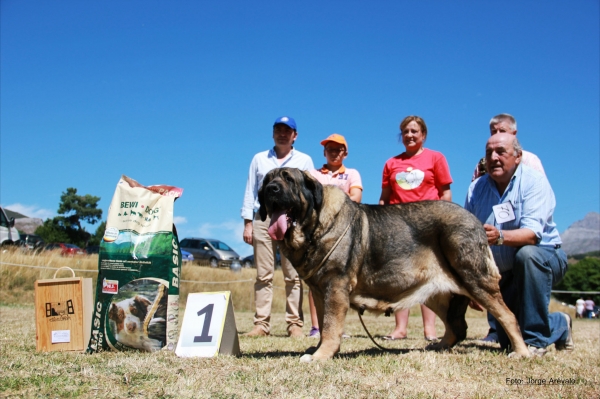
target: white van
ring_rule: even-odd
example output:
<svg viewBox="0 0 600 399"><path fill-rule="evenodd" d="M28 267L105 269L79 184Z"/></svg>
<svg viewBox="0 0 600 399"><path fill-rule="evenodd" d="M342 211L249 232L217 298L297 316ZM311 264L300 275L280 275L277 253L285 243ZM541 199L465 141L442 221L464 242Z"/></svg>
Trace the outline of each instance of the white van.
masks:
<svg viewBox="0 0 600 399"><path fill-rule="evenodd" d="M14 217L9 220L3 208L0 207L0 245L11 245L15 243L20 238L18 230L14 226Z"/></svg>

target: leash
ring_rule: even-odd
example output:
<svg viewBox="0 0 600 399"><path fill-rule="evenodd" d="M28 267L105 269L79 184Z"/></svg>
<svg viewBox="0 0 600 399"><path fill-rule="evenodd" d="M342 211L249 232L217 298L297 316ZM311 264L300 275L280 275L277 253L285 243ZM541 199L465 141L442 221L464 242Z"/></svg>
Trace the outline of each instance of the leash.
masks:
<svg viewBox="0 0 600 399"><path fill-rule="evenodd" d="M353 216L351 220L342 234L334 244L333 246L323 259L318 266L310 271L307 276L303 277L300 278L305 281L306 280L313 276L321 267L326 261L332 253L336 248L349 229L358 213L358 209Z"/></svg>
<svg viewBox="0 0 600 399"><path fill-rule="evenodd" d="M368 336L374 344L375 345L380 349L387 352L395 352L395 350L394 349L386 348L382 346L374 340L374 339L368 330L362 318L362 314L363 314L365 309L361 308L358 312L359 318L362 325L364 329ZM390 316L387 313L386 311L386 316Z"/></svg>

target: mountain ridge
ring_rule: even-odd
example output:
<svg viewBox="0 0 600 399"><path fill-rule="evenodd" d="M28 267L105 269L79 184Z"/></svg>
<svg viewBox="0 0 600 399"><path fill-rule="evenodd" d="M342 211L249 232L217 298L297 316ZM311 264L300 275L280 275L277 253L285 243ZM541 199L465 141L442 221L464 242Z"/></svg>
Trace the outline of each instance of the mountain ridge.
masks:
<svg viewBox="0 0 600 399"><path fill-rule="evenodd" d="M600 213L594 212L589 212L583 219L575 222L561 234L562 244L563 250L569 255L576 255L600 250Z"/></svg>

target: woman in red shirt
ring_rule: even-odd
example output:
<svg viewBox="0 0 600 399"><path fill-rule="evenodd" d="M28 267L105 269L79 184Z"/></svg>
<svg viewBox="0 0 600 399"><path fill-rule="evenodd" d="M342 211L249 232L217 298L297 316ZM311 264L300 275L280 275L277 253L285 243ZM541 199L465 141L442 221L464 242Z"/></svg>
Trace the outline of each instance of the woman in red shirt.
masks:
<svg viewBox="0 0 600 399"><path fill-rule="evenodd" d="M384 166L382 184L382 189L379 205L396 204L426 200L442 200L451 201L451 193L450 186L452 180L447 162L444 156L439 152L425 148L424 144L427 136L427 127L424 120L417 116L408 116L400 123L401 139L406 151L388 160ZM393 332L383 338L390 340L403 339L407 338L407 329L409 309L403 309L395 312L396 326ZM421 305L425 339L430 341L437 340L435 326L435 313L424 305Z"/></svg>

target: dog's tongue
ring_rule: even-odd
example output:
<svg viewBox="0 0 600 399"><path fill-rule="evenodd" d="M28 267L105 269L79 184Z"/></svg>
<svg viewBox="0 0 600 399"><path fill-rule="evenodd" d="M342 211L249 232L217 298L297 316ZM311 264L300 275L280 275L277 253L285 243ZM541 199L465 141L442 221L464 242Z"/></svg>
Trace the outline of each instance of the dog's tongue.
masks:
<svg viewBox="0 0 600 399"><path fill-rule="evenodd" d="M283 240L285 233L287 229L287 214L283 211L277 211L272 214L271 219L270 225L268 229L268 233L273 240Z"/></svg>

